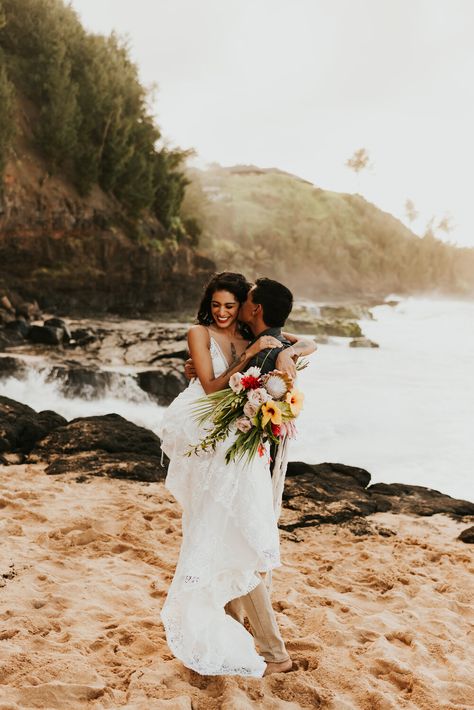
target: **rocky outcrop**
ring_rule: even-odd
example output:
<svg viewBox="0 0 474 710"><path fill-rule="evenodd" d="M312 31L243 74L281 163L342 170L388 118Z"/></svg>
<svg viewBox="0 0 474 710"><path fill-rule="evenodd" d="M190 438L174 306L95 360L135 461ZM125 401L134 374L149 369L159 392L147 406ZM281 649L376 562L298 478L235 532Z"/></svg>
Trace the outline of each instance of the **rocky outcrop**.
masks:
<svg viewBox="0 0 474 710"><path fill-rule="evenodd" d="M356 320L360 318L369 318L373 316L367 306L323 306L317 307L303 302L295 305L285 327L294 332L319 336L333 336L359 338L363 336L362 330Z"/></svg>
<svg viewBox="0 0 474 710"><path fill-rule="evenodd" d="M349 344L350 347L361 348L379 348L379 344L365 337L359 337L361 338L356 338L352 340Z"/></svg>
<svg viewBox="0 0 474 710"><path fill-rule="evenodd" d="M35 446L36 442L58 427L65 424L66 420L58 414L49 410L42 411L38 413L32 408L0 395L0 459L4 463L20 462Z"/></svg>
<svg viewBox="0 0 474 710"><path fill-rule="evenodd" d="M27 366L22 358L26 355L37 356L34 362L29 367L41 370L47 380L57 382L63 396L95 399L125 387L131 378L160 405L168 405L188 384L184 374L184 360L188 355L186 337L188 325L182 324L167 325L154 323L150 321L66 321L54 318L45 320L42 325L32 325L24 337L16 331L14 341L10 338L5 341L3 348L0 339L0 350L7 347L12 354L16 345L20 345L20 356L0 356L0 381L8 377L23 379L27 376ZM41 333L38 337L30 337L32 333Z"/></svg>
<svg viewBox="0 0 474 710"><path fill-rule="evenodd" d="M159 439L153 432L138 426L115 414L74 419L70 422L52 411L35 412L32 408L5 397L0 397L0 463L7 464L28 462L46 464L46 473L53 474L73 472L83 479L87 476L105 476L138 480L153 481L162 479L166 470L166 457L162 458Z"/></svg>
<svg viewBox="0 0 474 710"><path fill-rule="evenodd" d="M474 544L474 526L472 526L462 531L459 536L458 536L460 540L466 543L473 544Z"/></svg>
<svg viewBox="0 0 474 710"><path fill-rule="evenodd" d="M115 414L78 418L68 422L51 412L36 413L31 408L0 397L0 424L2 447L0 453L4 464L22 461L44 464L47 475L73 473L80 482L91 476L104 476L146 481L162 480L166 474L167 458L162 456L159 438L146 428L140 427ZM374 532L388 536L394 533L386 528L376 528L364 518L373 513L386 511L422 516L443 513L471 525L459 538L465 542L473 542L474 503L453 498L436 490L420 486L395 483L390 484L378 483L370 485L371 475L364 469L336 463L326 463L311 465L301 462L289 462L285 487L280 527L289 533L301 528L326 524L348 525L354 533L362 535Z"/></svg>
<svg viewBox="0 0 474 710"><path fill-rule="evenodd" d="M345 320L338 318L309 318L293 316L287 321L286 326L288 329L301 334L310 334L336 336L350 338L357 338L362 337L362 330L357 322Z"/></svg>
<svg viewBox="0 0 474 710"><path fill-rule="evenodd" d="M166 406L170 404L177 395L187 387L188 382L184 375L183 365L182 361L175 359L160 360L159 368L138 373L137 378L138 383L141 388L155 398L158 404Z"/></svg>
<svg viewBox="0 0 474 710"><path fill-rule="evenodd" d="M346 304L344 305L325 305L320 307L320 314L322 318L340 318L348 320L353 320L368 319L373 320L374 317L369 306L358 304Z"/></svg>
<svg viewBox="0 0 474 710"><path fill-rule="evenodd" d="M369 485L371 478L370 473L363 469L336 463L326 463L311 465L301 462L289 462L283 499L285 508L282 514L280 528L290 531L298 528L328 523L342 523L378 512L390 512L426 516L438 513L445 513L457 519L474 520L474 503L453 498L436 490L420 486L395 483L391 484L379 483Z"/></svg>
<svg viewBox="0 0 474 710"><path fill-rule="evenodd" d="M35 447L28 456L28 462L46 463L46 473L50 475L73 472L83 480L88 476L103 476L145 481L156 481L162 479L166 470L166 458L162 459L159 438L149 430L138 426L115 414L75 419L56 429L36 443Z"/></svg>
<svg viewBox="0 0 474 710"><path fill-rule="evenodd" d="M43 308L61 313L120 313L131 315L158 310L178 311L197 303L202 287L214 269L213 262L199 254L185 236L178 244L170 238L156 219L148 217L131 222L125 218L117 202L96 188L89 197L83 198L64 180L49 175L39 160L26 152L22 160L8 165L5 174L4 189L0 204L0 290L11 289L22 295L25 300L39 299Z"/></svg>

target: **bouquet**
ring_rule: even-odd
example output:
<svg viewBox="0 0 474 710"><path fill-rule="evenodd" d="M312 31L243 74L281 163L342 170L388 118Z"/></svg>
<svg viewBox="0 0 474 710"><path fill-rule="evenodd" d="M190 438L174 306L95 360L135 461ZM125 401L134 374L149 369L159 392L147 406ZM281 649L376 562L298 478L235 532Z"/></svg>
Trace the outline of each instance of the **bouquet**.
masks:
<svg viewBox="0 0 474 710"><path fill-rule="evenodd" d="M196 418L200 425L210 421L212 426L202 441L186 453L190 455L215 449L218 442L225 440L230 431L238 431L237 437L227 451L225 457L227 463L245 458L250 462L256 455L263 456L265 452L264 444L269 441L278 445L285 435L294 439L296 432L294 421L301 411L304 397L302 393L293 387L292 379L278 370L262 375L259 367L252 367L243 373L235 373L230 379L228 387L199 399L195 411Z"/></svg>

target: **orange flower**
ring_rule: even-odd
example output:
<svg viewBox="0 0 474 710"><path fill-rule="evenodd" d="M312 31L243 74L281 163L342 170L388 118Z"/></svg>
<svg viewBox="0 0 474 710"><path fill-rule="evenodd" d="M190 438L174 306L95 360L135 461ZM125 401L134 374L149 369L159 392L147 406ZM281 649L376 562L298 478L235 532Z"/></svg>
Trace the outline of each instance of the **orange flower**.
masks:
<svg viewBox="0 0 474 710"><path fill-rule="evenodd" d="M282 420L282 414L276 403L271 400L269 400L261 406L262 418L262 428L264 428L269 421L277 425L281 424Z"/></svg>
<svg viewBox="0 0 474 710"><path fill-rule="evenodd" d="M293 391L287 393L285 400L289 405L292 413L294 417L298 416L301 410L303 405L304 397L303 393L295 389L291 390Z"/></svg>

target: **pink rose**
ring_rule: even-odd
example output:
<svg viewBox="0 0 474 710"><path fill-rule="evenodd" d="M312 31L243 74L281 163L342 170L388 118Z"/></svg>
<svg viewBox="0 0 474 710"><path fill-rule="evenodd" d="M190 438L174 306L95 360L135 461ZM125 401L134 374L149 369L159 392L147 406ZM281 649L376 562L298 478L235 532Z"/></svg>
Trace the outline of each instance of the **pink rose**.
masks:
<svg viewBox="0 0 474 710"><path fill-rule="evenodd" d="M229 380L229 385L233 392L237 394L241 392L243 390L243 386L241 381L242 377L242 373L238 372L231 376Z"/></svg>
<svg viewBox="0 0 474 710"><path fill-rule="evenodd" d="M256 406L249 401L247 401L247 402L244 406L243 411L246 416L250 419L251 419L256 416L257 413L260 407Z"/></svg>
<svg viewBox="0 0 474 710"><path fill-rule="evenodd" d="M258 408L264 403L270 399L270 395L268 393L263 387L247 391L247 397L249 402Z"/></svg>
<svg viewBox="0 0 474 710"><path fill-rule="evenodd" d="M236 420L236 425L238 430L243 433L247 433L252 427L253 426L250 420L246 417L243 416Z"/></svg>

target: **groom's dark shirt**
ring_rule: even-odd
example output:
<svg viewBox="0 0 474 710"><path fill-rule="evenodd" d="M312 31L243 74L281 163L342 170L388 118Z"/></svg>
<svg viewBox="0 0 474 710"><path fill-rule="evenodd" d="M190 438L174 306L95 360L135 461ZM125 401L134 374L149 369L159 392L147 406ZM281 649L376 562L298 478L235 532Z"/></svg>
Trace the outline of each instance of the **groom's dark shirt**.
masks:
<svg viewBox="0 0 474 710"><path fill-rule="evenodd" d="M255 342L260 336L269 335L277 339L282 343L282 347L278 348L270 348L260 351L255 357L250 360L245 369L254 366L258 366L261 370L262 374L266 374L276 368L276 361L279 354L284 348L291 346L291 342L284 338L281 333L281 328L272 328L270 327L259 333L254 339L251 344Z"/></svg>

